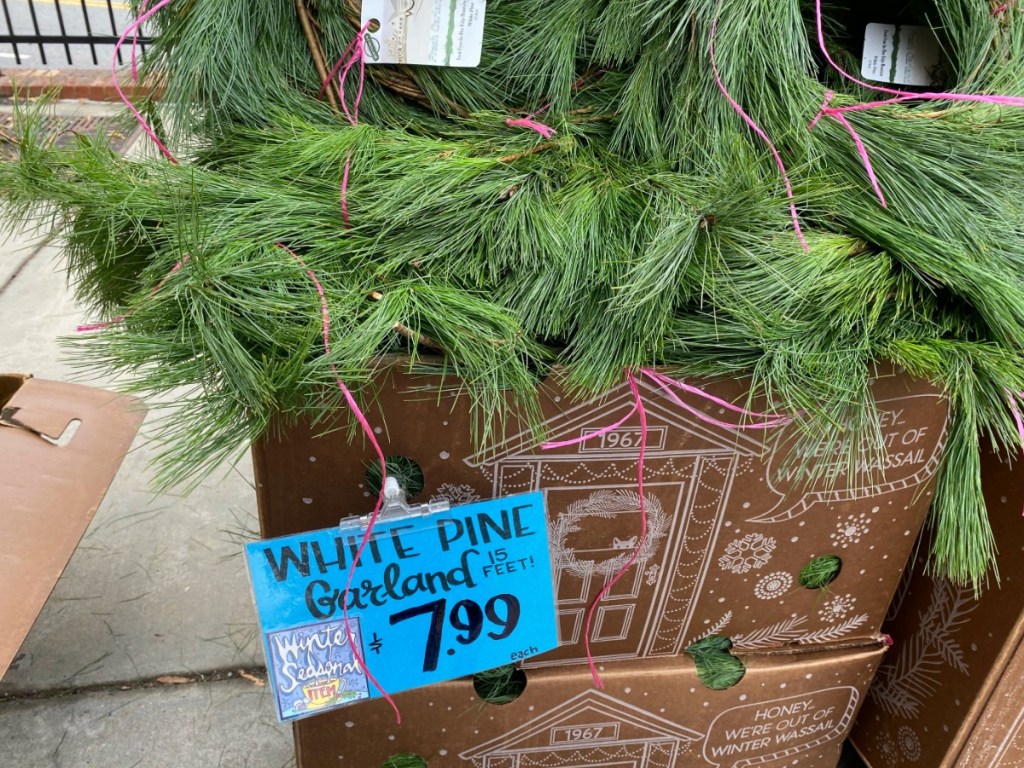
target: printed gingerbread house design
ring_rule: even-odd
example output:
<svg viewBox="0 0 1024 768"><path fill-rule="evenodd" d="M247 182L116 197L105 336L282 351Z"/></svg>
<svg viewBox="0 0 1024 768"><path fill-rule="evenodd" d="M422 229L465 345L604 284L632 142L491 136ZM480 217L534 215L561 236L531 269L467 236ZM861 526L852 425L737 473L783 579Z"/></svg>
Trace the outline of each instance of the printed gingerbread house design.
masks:
<svg viewBox="0 0 1024 768"><path fill-rule="evenodd" d="M668 398L658 386L644 379L637 382L647 417L644 492L649 534L637 560L597 606L590 629L591 653L597 661L675 655L700 636L725 631L742 647L833 641L865 626L883 607L860 609L867 600L846 592L831 595L826 605L815 595L793 595L798 572L812 556L833 551L858 558L861 575L871 570L896 575L879 540L885 525L902 525L908 547L916 528L902 519L923 516L928 501L915 490L935 474L945 439L945 406L938 393L902 393L878 398L884 452L865 455L848 477L843 449L810 443L810 459L836 473L813 479L803 476L799 461L788 463L800 434L799 427L751 432L707 423ZM557 447L545 451L526 430L465 459L466 465L482 475L493 497L546 490L559 625L560 648L528 661L526 667L584 662L583 636L588 608L599 591L613 579L636 548L640 529L637 460L641 431L636 413L613 431L600 430L627 417L636 405L628 384L621 384L604 396L566 408L545 421L546 435ZM688 394L689 404L728 424L737 415ZM790 527L804 527L804 515L818 521L798 534Z"/></svg>
<svg viewBox="0 0 1024 768"><path fill-rule="evenodd" d="M702 580L710 562L736 474L751 467L763 450L761 440L740 432L713 427L687 414L648 382L639 382L648 422L644 486L649 528L647 542L636 565L616 584L598 608L590 634L594 658L606 660L677 654L682 649ZM560 664L584 660L581 641L587 607L594 594L620 569L635 547L639 521L636 466L640 429L629 422L624 427L579 444L545 451L522 433L465 460L490 478L494 497L543 489L547 491L562 650L549 653L530 665ZM599 425L615 423L634 407L634 398L627 385L620 385L604 398L583 403L557 415L545 424L550 441L563 441L594 433Z"/></svg>
<svg viewBox="0 0 1024 768"><path fill-rule="evenodd" d="M460 754L462 759L473 764L474 768L549 768L572 766L576 768L622 768L626 766L657 766L661 768L675 768L680 765L680 756L691 752L695 744L703 739L703 735L596 690L587 690L501 736Z"/></svg>

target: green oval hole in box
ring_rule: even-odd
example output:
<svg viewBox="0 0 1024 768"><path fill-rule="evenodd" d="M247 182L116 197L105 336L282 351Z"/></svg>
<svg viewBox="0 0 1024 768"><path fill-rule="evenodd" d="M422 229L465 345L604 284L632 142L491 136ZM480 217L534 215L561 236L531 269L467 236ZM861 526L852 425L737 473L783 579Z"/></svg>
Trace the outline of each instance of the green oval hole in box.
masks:
<svg viewBox="0 0 1024 768"><path fill-rule="evenodd" d="M423 758L418 755L409 753L404 753L391 756L383 763L382 768L427 768L428 764Z"/></svg>
<svg viewBox="0 0 1024 768"><path fill-rule="evenodd" d="M799 583L804 587L810 589L821 589L832 583L840 574L842 567L842 559L835 555L827 555L814 558L806 564L799 574Z"/></svg>
<svg viewBox="0 0 1024 768"><path fill-rule="evenodd" d="M407 500L413 500L424 488L424 474L422 469L416 461L404 456L387 456L385 460L388 476L396 479L405 491ZM365 487L372 497L377 497L380 491L381 479L381 469L378 461L367 467L365 475Z"/></svg>
<svg viewBox="0 0 1024 768"><path fill-rule="evenodd" d="M517 699L525 690L527 683L527 678L525 672L511 664L478 673L473 676L473 684L477 695L487 703L498 705L508 704Z"/></svg>
<svg viewBox="0 0 1024 768"><path fill-rule="evenodd" d="M731 654L732 642L728 637L717 635L710 635L690 645L685 652L693 658L699 680L705 686L714 690L723 690L733 687L741 681L746 671L742 660Z"/></svg>

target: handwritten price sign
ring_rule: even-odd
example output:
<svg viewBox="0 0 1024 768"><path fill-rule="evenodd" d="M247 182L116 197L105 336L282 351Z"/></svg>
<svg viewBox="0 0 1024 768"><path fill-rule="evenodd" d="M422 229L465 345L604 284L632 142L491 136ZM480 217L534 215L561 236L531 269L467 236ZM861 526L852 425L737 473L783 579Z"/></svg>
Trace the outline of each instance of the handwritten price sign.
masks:
<svg viewBox="0 0 1024 768"><path fill-rule="evenodd" d="M246 553L278 715L285 722L378 695L352 652L355 642L373 674L389 694L518 661L557 646L557 630L543 494L539 492L472 504L441 512L379 523L360 559L347 597L344 586L364 532L359 528L334 528L248 544ZM351 636L344 631L343 610L347 603Z"/></svg>

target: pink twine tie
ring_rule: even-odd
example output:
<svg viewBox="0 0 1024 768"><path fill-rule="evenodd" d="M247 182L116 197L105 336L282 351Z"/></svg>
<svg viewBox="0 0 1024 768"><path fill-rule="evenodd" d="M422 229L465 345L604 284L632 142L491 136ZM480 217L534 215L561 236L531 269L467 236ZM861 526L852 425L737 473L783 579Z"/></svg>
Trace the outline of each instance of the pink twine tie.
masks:
<svg viewBox="0 0 1024 768"><path fill-rule="evenodd" d="M345 631L351 642L353 656L366 676L389 704L395 713L397 723L401 725L401 713L396 703L371 672L351 630L348 608L350 589L355 573L364 551L371 540L374 528L383 503L387 473L385 457L372 428L351 392L340 376L334 363L328 363L337 384L349 408L357 420L372 446L376 454L381 467L380 490L366 529L348 571L342 606ZM331 353L330 334L330 316L324 288L314 273L299 255L279 241L276 245L291 255L305 271L318 293L321 307L323 344L325 353L329 358Z"/></svg>
<svg viewBox="0 0 1024 768"><path fill-rule="evenodd" d="M144 131L155 144L162 154L171 162L177 164L177 160L162 142L130 100L123 91L118 81L117 68L118 54L129 35L136 35L141 25L173 0L160 0L150 9L140 14L136 20L129 25L120 36L114 47L111 69L113 86L122 102L126 105ZM133 66L132 73L133 79L137 77L134 62L134 42L133 45Z"/></svg>
<svg viewBox="0 0 1024 768"><path fill-rule="evenodd" d="M679 380L671 378L652 369L645 368L640 371L660 386L672 401L701 420L718 427L729 429L768 429L786 425L792 422L792 417L786 415L761 413L748 410ZM694 395L746 417L763 420L757 422L737 424L721 421L682 401L673 390L673 387Z"/></svg>
<svg viewBox="0 0 1024 768"><path fill-rule="evenodd" d="M822 115L828 115L835 118L847 129L854 141L876 193L883 207L887 206L876 177L867 150L859 136L846 119L844 113L867 110L883 106L915 100L934 101L955 101L985 103L1005 106L1024 107L1024 97L978 94L968 94L945 92L927 92L917 93L870 84L851 75L836 63L828 51L824 36L821 0L815 0L817 36L819 48L830 66L844 78L865 88L876 92L890 94L892 98L843 107L827 107L828 103L831 99L831 94L826 95L825 104L808 128L813 128ZM1008 3L995 11L994 16L1006 9L1012 4Z"/></svg>
<svg viewBox="0 0 1024 768"><path fill-rule="evenodd" d="M550 140L558 132L549 126L534 119L549 110L553 104L549 102L540 108L534 113L522 118L506 118L506 125L535 131L544 138ZM572 87L574 91L580 90L591 80L604 74L605 70L599 69L578 79L574 83Z"/></svg>
<svg viewBox="0 0 1024 768"><path fill-rule="evenodd" d="M76 332L89 332L108 329L112 325L124 322L132 313L125 315L118 316L108 321L89 324L84 324L76 326ZM189 261L190 256L186 255L178 262L174 265L171 269L149 293L148 298L153 297L165 285L167 281Z"/></svg>
<svg viewBox="0 0 1024 768"><path fill-rule="evenodd" d="M868 152L861 138L843 113L843 109L829 106L834 96L833 91L826 91L825 99L818 113L809 125L807 130L812 130L824 115L831 116L847 130L851 137L860 156L871 184L883 208L888 208L887 203L873 168Z"/></svg>
<svg viewBox="0 0 1024 768"><path fill-rule="evenodd" d="M639 413L641 429L639 451L637 466L637 480L641 521L641 529L637 543L630 557L622 567L600 591L591 603L587 613L584 631L584 641L587 660L594 685L600 689L604 688L591 648L590 630L597 606L636 561L646 542L648 524L643 486L643 471L648 433L645 409L641 398L636 380L632 372L627 371L626 375L629 386L634 398L634 406L622 419L595 432L567 441L543 443L541 448L545 450L582 443L608 433L618 428L635 413Z"/></svg>
<svg viewBox="0 0 1024 768"><path fill-rule="evenodd" d="M535 131L546 139L551 139L556 131L550 127L533 119L536 115L531 115L524 118L510 118L505 121L508 126L513 127L517 127Z"/></svg>
<svg viewBox="0 0 1024 768"><path fill-rule="evenodd" d="M733 109L744 121L762 140L766 144L774 159L782 177L787 195L794 230L805 252L810 252L810 248L803 234L795 204L794 195L791 182L779 152L765 131L747 114L736 100L730 95L723 82L716 64L715 47L715 42L718 18L716 17L712 24L709 47L710 57L713 74L718 88Z"/></svg>
<svg viewBox="0 0 1024 768"><path fill-rule="evenodd" d="M541 445L542 451L580 444L612 432L625 424L635 413L639 413L640 427L640 436L637 466L637 482L641 520L641 530L631 556L594 598L588 609L584 631L585 653L594 684L599 690L604 688L591 648L590 629L598 605L636 562L646 542L648 527L643 481L648 431L646 412L635 376L631 371L626 371L626 377L634 399L634 404L627 414L617 421L598 430L570 440L547 442ZM792 422L792 417L778 414L767 414L750 411L679 380L673 379L650 368L641 368L640 373L658 384L675 403L705 422L727 429L767 429L786 425ZM721 421L683 402L671 389L677 388L744 416L763 420L756 423L733 424Z"/></svg>
<svg viewBox="0 0 1024 768"><path fill-rule="evenodd" d="M343 112L350 125L354 126L358 124L358 112L365 85L365 42L364 37L372 23L372 19L362 27L338 60L322 84L320 92L321 97L331 81L336 75L339 79L339 95ZM351 150L346 157L340 189L340 203L344 227L349 230L351 226L348 204L348 192L352 155ZM348 106L345 91L345 84L352 69L357 63L359 67L358 84L351 111Z"/></svg>

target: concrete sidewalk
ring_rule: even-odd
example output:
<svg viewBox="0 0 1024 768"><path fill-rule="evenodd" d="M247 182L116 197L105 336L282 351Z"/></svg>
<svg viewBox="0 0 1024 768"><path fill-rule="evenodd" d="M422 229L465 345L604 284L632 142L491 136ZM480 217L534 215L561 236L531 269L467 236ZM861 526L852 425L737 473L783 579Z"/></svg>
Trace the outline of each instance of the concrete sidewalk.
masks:
<svg viewBox="0 0 1024 768"><path fill-rule="evenodd" d="M15 768L101 766L108 768L154 767L197 768L222 767L277 768L294 764L290 729L278 723L262 680L263 659L241 549L242 541L255 536L258 527L249 456L217 472L189 496L153 495L149 465L152 451L140 437L10 670L0 683L0 766ZM76 325L87 320L74 303L58 261L59 242L48 242L48 233L20 231L0 246L0 371L32 372L37 376L109 387L110 381L82 378L69 363L57 340L74 334ZM66 113L102 114L109 106L64 101L59 108Z"/></svg>

